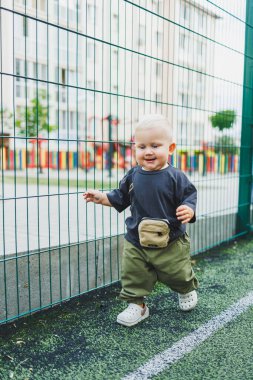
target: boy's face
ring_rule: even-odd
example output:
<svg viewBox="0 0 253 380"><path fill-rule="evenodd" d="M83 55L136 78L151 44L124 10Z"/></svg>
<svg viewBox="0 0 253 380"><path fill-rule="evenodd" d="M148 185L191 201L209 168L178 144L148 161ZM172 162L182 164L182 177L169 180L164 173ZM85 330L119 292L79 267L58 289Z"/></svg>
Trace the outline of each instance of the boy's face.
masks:
<svg viewBox="0 0 253 380"><path fill-rule="evenodd" d="M160 170L166 166L168 159L168 155L172 154L175 149L176 145L170 142L166 131L164 128L154 127L146 129L140 129L136 130L135 139L135 145L136 159L138 163L144 170L151 171Z"/></svg>

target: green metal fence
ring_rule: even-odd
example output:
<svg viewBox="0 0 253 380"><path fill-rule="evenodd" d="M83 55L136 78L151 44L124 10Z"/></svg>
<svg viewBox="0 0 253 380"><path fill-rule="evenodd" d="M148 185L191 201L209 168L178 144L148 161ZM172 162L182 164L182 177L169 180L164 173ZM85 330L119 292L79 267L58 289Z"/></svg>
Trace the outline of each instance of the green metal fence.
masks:
<svg viewBox="0 0 253 380"><path fill-rule="evenodd" d="M118 280L120 271L120 257L125 228L124 221L128 213L118 215L115 210L83 203L82 194L87 188L97 188L106 191L115 187L123 175L135 162L133 149L134 127L141 116L148 113L161 113L167 116L174 128L178 148L170 161L190 176L198 190L198 222L189 227L192 240L192 255L234 238L248 233L251 227L252 139L253 102L252 95L253 28L253 1L163 0L82 0L0 0L0 115L1 121L0 144L1 189L0 194L0 324L51 306Z"/></svg>

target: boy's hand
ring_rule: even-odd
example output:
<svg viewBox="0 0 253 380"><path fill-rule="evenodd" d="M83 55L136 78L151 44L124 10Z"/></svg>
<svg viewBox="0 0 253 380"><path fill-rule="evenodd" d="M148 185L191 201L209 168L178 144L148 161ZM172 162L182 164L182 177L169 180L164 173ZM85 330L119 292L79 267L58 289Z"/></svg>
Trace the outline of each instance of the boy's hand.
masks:
<svg viewBox="0 0 253 380"><path fill-rule="evenodd" d="M185 205L180 205L176 210L176 215L178 220L181 221L182 224L188 223L193 217L194 216L194 212L189 206Z"/></svg>
<svg viewBox="0 0 253 380"><path fill-rule="evenodd" d="M83 195L84 201L85 199L87 203L90 202L96 203L97 204L101 204L103 202L104 194L101 192L97 190L87 190Z"/></svg>

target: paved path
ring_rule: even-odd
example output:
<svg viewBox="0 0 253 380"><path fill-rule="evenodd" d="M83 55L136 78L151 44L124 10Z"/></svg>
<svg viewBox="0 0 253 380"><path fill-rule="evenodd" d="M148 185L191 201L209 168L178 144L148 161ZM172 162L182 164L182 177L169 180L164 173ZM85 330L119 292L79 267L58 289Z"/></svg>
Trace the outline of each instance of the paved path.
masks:
<svg viewBox="0 0 253 380"><path fill-rule="evenodd" d="M7 179L1 189L4 200L0 201L0 226L0 255L4 253L6 255L17 252L25 252L50 247L75 243L105 236L109 236L124 233L125 226L124 221L129 211L119 214L113 209L91 204L86 205L82 197L83 189L69 188L65 186L49 186L43 186L19 184L15 186ZM191 179L198 189L198 206L197 213L199 217L210 217L220 214L236 212L238 199L238 177L230 174L224 176L218 175L201 176L193 175ZM88 179L98 181L102 179L103 173L97 171L94 178L94 173L88 173ZM61 178L77 178L77 172L62 172ZM111 181L118 181L124 174L114 172ZM56 178L58 172L50 172L50 178ZM84 174L82 171L79 175L79 180L84 180ZM36 177L36 171L29 172L29 176ZM17 176L25 175L25 172L17 172ZM104 175L105 183L110 180ZM42 175L46 178L47 172ZM10 172L5 175L10 177Z"/></svg>

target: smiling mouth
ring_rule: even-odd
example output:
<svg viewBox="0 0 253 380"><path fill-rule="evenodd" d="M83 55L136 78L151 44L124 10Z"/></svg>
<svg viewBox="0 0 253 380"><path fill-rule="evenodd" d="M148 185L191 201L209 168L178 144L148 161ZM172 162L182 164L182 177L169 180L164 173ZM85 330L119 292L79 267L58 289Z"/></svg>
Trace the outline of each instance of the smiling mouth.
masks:
<svg viewBox="0 0 253 380"><path fill-rule="evenodd" d="M150 162L151 162L155 161L155 158L151 158L153 159L145 159L145 161Z"/></svg>

